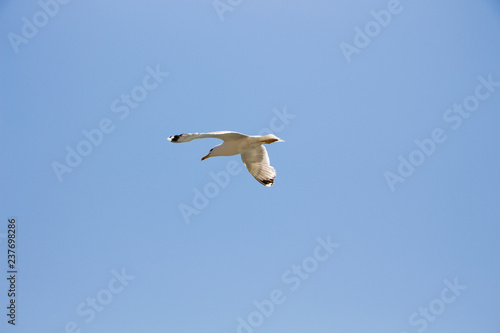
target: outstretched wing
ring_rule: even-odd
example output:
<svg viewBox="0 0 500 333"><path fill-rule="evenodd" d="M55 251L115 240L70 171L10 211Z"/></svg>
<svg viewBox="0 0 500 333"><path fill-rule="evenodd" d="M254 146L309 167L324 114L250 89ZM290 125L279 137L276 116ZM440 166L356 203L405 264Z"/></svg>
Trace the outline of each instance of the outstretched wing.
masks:
<svg viewBox="0 0 500 333"><path fill-rule="evenodd" d="M252 176L258 181L262 184L269 187L274 184L274 180L276 176L276 172L274 168L270 165L270 161L268 156L267 151L263 145L261 145L256 148L248 150L240 154L243 162Z"/></svg>
<svg viewBox="0 0 500 333"><path fill-rule="evenodd" d="M219 132L199 133L190 133L175 135L168 138L169 141L176 143L188 142L196 139L209 138L215 138L223 140L223 141L228 140L234 140L244 138L249 136L237 132L225 131L217 131Z"/></svg>

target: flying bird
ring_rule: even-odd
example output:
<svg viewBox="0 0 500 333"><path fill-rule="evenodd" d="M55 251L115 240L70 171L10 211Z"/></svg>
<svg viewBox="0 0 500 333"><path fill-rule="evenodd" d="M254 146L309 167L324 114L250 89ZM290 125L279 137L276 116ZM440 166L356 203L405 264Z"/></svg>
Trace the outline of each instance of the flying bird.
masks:
<svg viewBox="0 0 500 333"><path fill-rule="evenodd" d="M201 133L191 133L175 135L168 138L169 141L176 143L188 142L196 139L209 138L223 139L222 143L210 149L209 153L201 158L202 161L210 157L221 156L231 156L241 154L241 158L251 175L262 184L269 187L273 185L276 174L275 169L271 166L267 151L263 144L270 144L276 142L285 142L272 134L261 136L250 136L236 132L226 131L217 131L219 132Z"/></svg>

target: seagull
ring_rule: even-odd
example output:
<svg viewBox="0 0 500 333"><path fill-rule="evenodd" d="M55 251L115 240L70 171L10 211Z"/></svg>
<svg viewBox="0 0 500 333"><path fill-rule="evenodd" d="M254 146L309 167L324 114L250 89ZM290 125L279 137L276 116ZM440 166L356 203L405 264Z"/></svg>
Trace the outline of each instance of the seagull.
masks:
<svg viewBox="0 0 500 333"><path fill-rule="evenodd" d="M196 139L211 138L222 139L222 143L210 149L209 153L201 158L202 161L210 157L221 156L231 156L241 154L241 158L251 175L262 184L269 187L273 185L276 174L275 169L271 166L267 151L263 144L270 144L276 142L285 142L272 134L261 136L250 136L236 132L226 131L216 131L218 132L200 133L190 133L175 135L168 138L169 142L178 143L188 142Z"/></svg>

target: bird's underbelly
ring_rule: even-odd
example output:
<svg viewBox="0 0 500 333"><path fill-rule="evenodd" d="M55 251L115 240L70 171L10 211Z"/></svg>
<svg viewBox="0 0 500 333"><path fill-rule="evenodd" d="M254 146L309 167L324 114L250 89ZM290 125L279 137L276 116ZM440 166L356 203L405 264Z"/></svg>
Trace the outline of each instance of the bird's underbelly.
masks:
<svg viewBox="0 0 500 333"><path fill-rule="evenodd" d="M229 143L225 143L220 155L226 156L230 156L240 154L248 150L253 149L257 147L262 144L261 142L252 140L247 140L243 139L241 140L235 140Z"/></svg>

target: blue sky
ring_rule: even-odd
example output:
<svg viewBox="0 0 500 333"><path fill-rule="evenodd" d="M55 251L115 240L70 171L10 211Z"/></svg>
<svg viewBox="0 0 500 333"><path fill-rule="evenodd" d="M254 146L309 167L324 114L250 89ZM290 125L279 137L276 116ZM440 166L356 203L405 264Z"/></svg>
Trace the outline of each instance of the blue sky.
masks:
<svg viewBox="0 0 500 333"><path fill-rule="evenodd" d="M500 332L499 206L500 82L500 7L496 1L243 1L232 0L121 2L5 1L0 5L0 185L1 211L0 244L2 279L0 284L1 332L88 332L306 332ZM268 146L269 157L278 174L273 188L261 186L244 168L238 156L200 160L218 140L201 140L181 145L168 142L167 136L188 132L206 132L228 129L252 135L270 131L286 141ZM16 327L8 323L7 220L16 217Z"/></svg>

